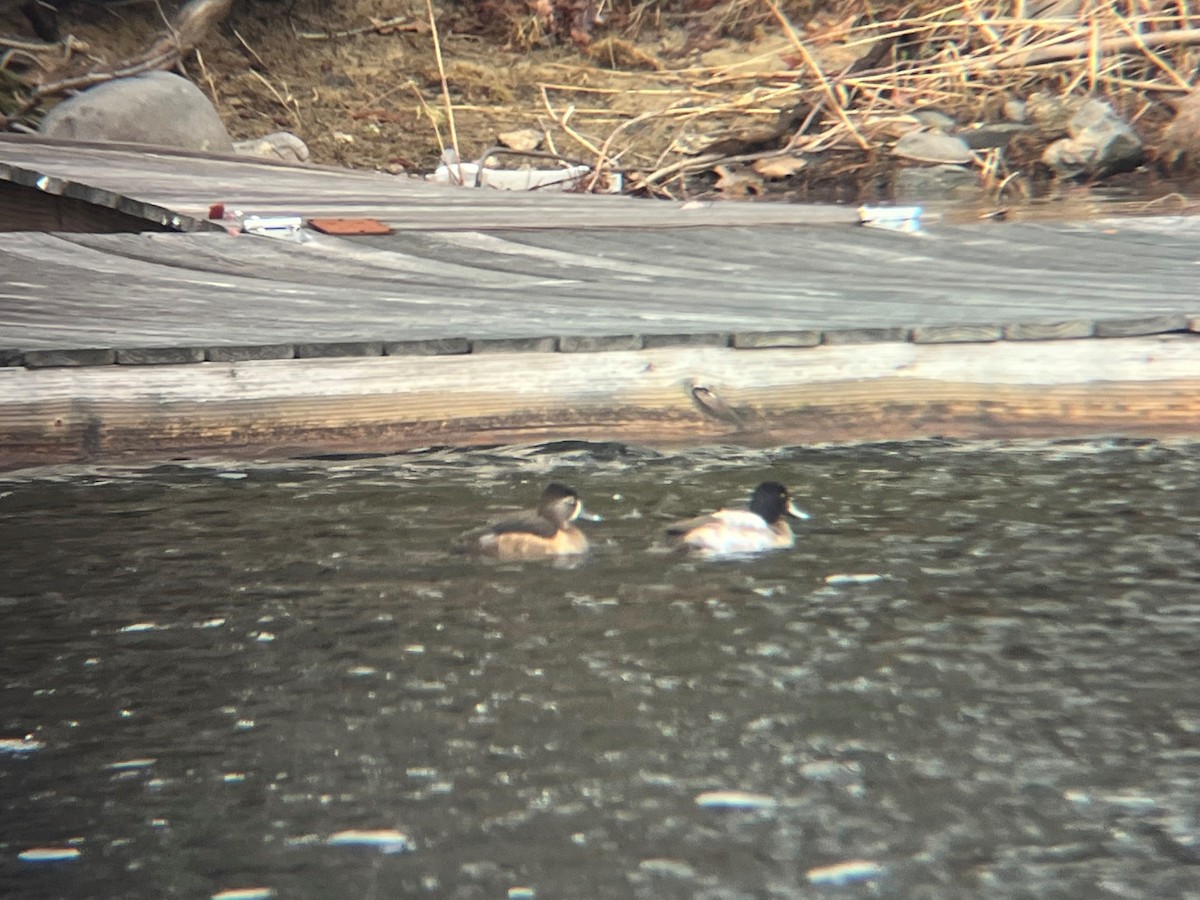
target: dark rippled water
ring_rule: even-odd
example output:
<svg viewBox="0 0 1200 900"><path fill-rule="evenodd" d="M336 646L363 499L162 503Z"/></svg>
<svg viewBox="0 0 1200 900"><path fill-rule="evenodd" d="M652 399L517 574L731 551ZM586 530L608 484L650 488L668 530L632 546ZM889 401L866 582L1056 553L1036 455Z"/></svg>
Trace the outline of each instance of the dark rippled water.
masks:
<svg viewBox="0 0 1200 900"><path fill-rule="evenodd" d="M1128 443L999 446L926 444L665 455L606 445L265 465L186 464L135 470L48 470L0 477L0 896L23 898L379 898L1200 897L1200 445ZM795 550L750 561L701 562L646 551L663 522L741 498L766 476L787 482L812 515ZM588 526L596 551L578 565L503 564L452 557L443 548L473 523L529 504L550 477L575 485L606 522Z"/></svg>

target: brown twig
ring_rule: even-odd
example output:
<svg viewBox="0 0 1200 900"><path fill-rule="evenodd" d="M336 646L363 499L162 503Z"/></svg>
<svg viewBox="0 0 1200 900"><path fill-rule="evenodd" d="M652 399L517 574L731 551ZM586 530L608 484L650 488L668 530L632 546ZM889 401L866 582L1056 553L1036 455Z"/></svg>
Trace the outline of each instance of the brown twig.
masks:
<svg viewBox="0 0 1200 900"><path fill-rule="evenodd" d="M416 22L407 16L397 16L389 19L379 20L372 19L369 25L344 30L320 32L295 32L296 37L307 40L329 40L371 33L385 34L404 31L413 32L423 31L425 27L423 23Z"/></svg>

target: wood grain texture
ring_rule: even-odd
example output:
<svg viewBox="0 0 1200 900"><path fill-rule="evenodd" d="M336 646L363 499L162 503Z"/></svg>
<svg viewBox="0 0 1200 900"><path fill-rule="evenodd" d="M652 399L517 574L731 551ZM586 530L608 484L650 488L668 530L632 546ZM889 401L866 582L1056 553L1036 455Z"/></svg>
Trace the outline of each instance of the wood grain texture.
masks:
<svg viewBox="0 0 1200 900"><path fill-rule="evenodd" d="M681 348L588 354L538 353L257 361L176 366L0 369L0 464L10 467L56 460L213 453L242 454L403 450L432 443L481 444L560 439L624 440L654 445L725 442L764 446L782 443L913 438L934 435L982 437L1095 434L1196 434L1200 425L1200 337L1189 333L1159 337L1046 343L1000 342L976 345L894 343L873 345L868 355L857 345L747 351L724 348ZM695 403L695 385L703 385L731 414L714 417Z"/></svg>
<svg viewBox="0 0 1200 900"><path fill-rule="evenodd" d="M166 347L164 348L127 348L117 349L115 353L115 362L119 365L172 365L203 362L206 358L205 349L197 347Z"/></svg>
<svg viewBox="0 0 1200 900"><path fill-rule="evenodd" d="M826 330L822 334L822 343L829 345L867 344L906 341L909 336L909 329L901 327L862 327Z"/></svg>
<svg viewBox="0 0 1200 900"><path fill-rule="evenodd" d="M1180 314L1170 314L1166 315L1107 320L1096 323L1095 336L1103 338L1137 336L1189 330L1189 321L1187 316Z"/></svg>
<svg viewBox="0 0 1200 900"><path fill-rule="evenodd" d="M89 366L104 366L116 364L116 351L111 349L95 348L31 351L24 354L22 360L25 367L32 368L72 367Z"/></svg>
<svg viewBox="0 0 1200 900"><path fill-rule="evenodd" d="M611 336L561 336L558 341L558 351L565 353L587 353L638 350L644 348L644 338L639 335L613 335Z"/></svg>
<svg viewBox="0 0 1200 900"><path fill-rule="evenodd" d="M814 347L821 343L822 336L820 331L813 329L807 330L763 332L741 332L733 334L731 345L739 349L762 349L785 348Z"/></svg>
<svg viewBox="0 0 1200 900"><path fill-rule="evenodd" d="M205 352L206 360L212 362L237 362L255 360L278 359L292 359L295 355L295 347L290 344L269 344L265 345L224 346L207 348Z"/></svg>
<svg viewBox="0 0 1200 900"><path fill-rule="evenodd" d="M395 341L385 343L383 348L385 355L394 356L427 356L465 354L471 351L470 343L466 338L457 337L415 341Z"/></svg>
<svg viewBox="0 0 1200 900"><path fill-rule="evenodd" d="M1003 329L997 325L933 325L916 327L911 330L910 339L916 343L983 343L1003 339Z"/></svg>
<svg viewBox="0 0 1200 900"><path fill-rule="evenodd" d="M1075 320L1071 321L1010 324L1003 327L1003 335L1006 340L1018 341L1023 340L1055 340L1088 338L1094 336L1095 324L1092 320Z"/></svg>

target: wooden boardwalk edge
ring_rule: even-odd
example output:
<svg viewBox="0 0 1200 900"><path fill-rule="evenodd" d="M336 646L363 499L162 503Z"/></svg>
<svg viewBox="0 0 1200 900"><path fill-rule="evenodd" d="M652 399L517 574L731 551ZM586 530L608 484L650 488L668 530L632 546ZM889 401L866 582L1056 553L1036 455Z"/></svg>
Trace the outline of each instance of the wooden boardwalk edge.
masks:
<svg viewBox="0 0 1200 900"><path fill-rule="evenodd" d="M1044 341L1074 339L1100 339L1200 332L1200 315L1175 313L1144 317L984 325L941 325L913 327L805 329L789 331L757 331L666 334L582 335L471 339L464 337L410 340L311 342L236 345L97 348L93 347L27 350L0 347L0 366L36 369L68 367L170 365L261 360L468 355L496 353L597 353L691 347L733 348L738 350L801 349L823 346L895 343L936 344L971 344L1004 341Z"/></svg>
<svg viewBox="0 0 1200 900"><path fill-rule="evenodd" d="M159 365L11 366L0 370L0 467L13 468L61 462L196 456L272 457L340 452L395 452L433 445L481 445L565 439L617 440L654 446L724 443L752 446L943 437L981 438L1110 435L1200 435L1200 335L1187 330L1169 333L1104 339L992 340L974 344L898 341L865 345L838 342L748 350L725 346L683 344L581 353L555 352L321 357Z"/></svg>

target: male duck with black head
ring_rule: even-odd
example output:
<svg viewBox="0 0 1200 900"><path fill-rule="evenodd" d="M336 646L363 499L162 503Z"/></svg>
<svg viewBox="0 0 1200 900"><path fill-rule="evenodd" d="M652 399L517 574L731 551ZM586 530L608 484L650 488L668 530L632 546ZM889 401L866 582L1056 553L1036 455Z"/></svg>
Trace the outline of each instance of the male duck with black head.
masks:
<svg viewBox="0 0 1200 900"><path fill-rule="evenodd" d="M582 502L574 489L553 481L544 489L536 509L532 514L494 524L466 535L460 540L460 549L506 560L539 559L580 555L589 549L588 539L575 523L580 518L595 521L602 517L585 513Z"/></svg>
<svg viewBox="0 0 1200 900"><path fill-rule="evenodd" d="M737 556L793 547L795 538L787 519L809 519L809 514L795 507L790 498L787 488L778 482L768 481L758 485L751 498L748 510L724 509L667 527L668 538L673 546L704 556Z"/></svg>

